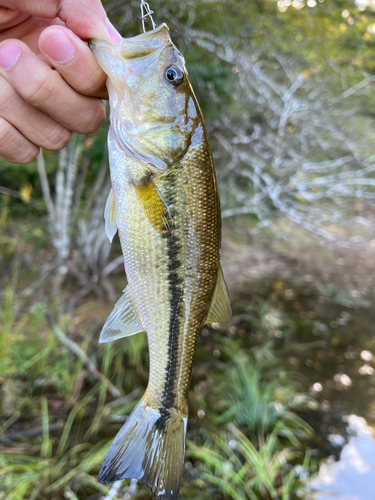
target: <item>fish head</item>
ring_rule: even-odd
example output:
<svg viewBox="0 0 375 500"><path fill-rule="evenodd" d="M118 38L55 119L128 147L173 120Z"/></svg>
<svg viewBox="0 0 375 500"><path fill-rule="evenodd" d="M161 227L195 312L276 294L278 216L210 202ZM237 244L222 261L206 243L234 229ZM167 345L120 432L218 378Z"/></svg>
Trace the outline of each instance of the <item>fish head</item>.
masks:
<svg viewBox="0 0 375 500"><path fill-rule="evenodd" d="M123 39L115 45L99 40L90 40L90 46L97 61L108 76L107 83L111 107L110 118L112 130L118 145L126 154L131 154L140 160L163 170L170 166L186 152L190 142L192 134L196 127L198 114L196 101L189 81L184 59L172 42L170 38L167 26L164 24L156 29L128 39Z"/></svg>

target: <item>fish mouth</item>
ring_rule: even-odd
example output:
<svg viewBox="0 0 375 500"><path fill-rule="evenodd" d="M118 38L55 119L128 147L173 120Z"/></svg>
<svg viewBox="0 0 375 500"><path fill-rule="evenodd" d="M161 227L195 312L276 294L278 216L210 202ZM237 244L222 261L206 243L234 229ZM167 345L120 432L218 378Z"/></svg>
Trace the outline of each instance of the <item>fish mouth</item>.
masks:
<svg viewBox="0 0 375 500"><path fill-rule="evenodd" d="M118 58L123 61L144 57L156 51L160 51L168 45L172 44L169 34L169 30L166 24L162 24L153 30L143 33L131 38L123 38L116 44L111 44L103 40L93 39L89 39L89 46L99 64L110 77L114 69L118 69L120 62L119 60L116 65L112 60Z"/></svg>

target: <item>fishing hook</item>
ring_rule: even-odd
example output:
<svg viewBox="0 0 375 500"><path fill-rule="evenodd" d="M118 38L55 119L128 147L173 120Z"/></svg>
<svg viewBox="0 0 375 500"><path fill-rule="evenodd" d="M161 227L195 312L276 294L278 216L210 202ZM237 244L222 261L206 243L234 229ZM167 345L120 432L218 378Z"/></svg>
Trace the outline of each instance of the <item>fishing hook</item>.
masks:
<svg viewBox="0 0 375 500"><path fill-rule="evenodd" d="M157 28L156 27L152 15L154 13L150 8L148 3L143 0L141 0L140 8L141 10L141 16L143 32L146 33L145 23L145 19L149 18L152 24L153 29Z"/></svg>

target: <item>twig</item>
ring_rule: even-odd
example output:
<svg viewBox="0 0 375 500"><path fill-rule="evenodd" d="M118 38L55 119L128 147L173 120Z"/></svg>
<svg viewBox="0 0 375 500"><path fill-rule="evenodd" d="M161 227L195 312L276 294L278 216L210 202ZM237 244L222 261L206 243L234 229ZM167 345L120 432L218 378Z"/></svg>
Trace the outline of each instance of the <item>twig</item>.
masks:
<svg viewBox="0 0 375 500"><path fill-rule="evenodd" d="M104 191L109 193L110 188L108 180L108 166L107 161L106 148L102 158L101 166L94 185L90 192L85 204L84 209L84 213L89 213L92 209L93 204L96 199L100 193Z"/></svg>
<svg viewBox="0 0 375 500"><path fill-rule="evenodd" d="M114 482L110 490L106 496L101 498L103 500L117 500L115 499L124 500L131 500L132 496L136 494L138 489L137 480L132 478L130 485L122 489L121 486L124 481L121 480Z"/></svg>
<svg viewBox="0 0 375 500"><path fill-rule="evenodd" d="M101 500L116 500L117 498L117 494L120 492L122 483L124 481L120 480L119 480L114 482L110 490L106 496L101 498L103 499Z"/></svg>
<svg viewBox="0 0 375 500"><path fill-rule="evenodd" d="M119 408L117 407L123 406L135 399L141 392L141 388L137 388L127 395L113 401L105 405L107 408L112 409Z"/></svg>
<svg viewBox="0 0 375 500"><path fill-rule="evenodd" d="M74 199L71 218L71 224L73 225L77 218L80 204L84 188L87 171L90 164L90 158L86 157L82 162L82 166L81 167L79 176L77 176L77 180L74 195Z"/></svg>
<svg viewBox="0 0 375 500"><path fill-rule="evenodd" d="M71 350L81 360L88 371L98 380L106 385L111 395L115 398L120 398L122 394L94 365L89 359L84 351L72 340L67 337L57 325L53 325L51 319L49 319L53 332L60 341L63 344Z"/></svg>
<svg viewBox="0 0 375 500"><path fill-rule="evenodd" d="M41 425L40 427L29 429L23 432L19 432L14 436L16 437L20 436L23 438L27 437L29 438L37 436L42 434L43 432L43 428ZM54 423L48 425L48 431L51 432L63 428L65 424L61 421L58 421Z"/></svg>
<svg viewBox="0 0 375 500"><path fill-rule="evenodd" d="M41 267L39 275L35 281L26 288L19 292L15 292L14 295L17 298L24 298L28 297L34 293L36 289L38 289L48 277L51 271L55 267L53 263L47 263ZM5 297L6 292L0 290L0 298Z"/></svg>
<svg viewBox="0 0 375 500"><path fill-rule="evenodd" d="M43 196L47 209L49 217L50 223L52 223L54 219L55 215L54 206L51 197L50 191L49 184L46 172L44 159L43 150L41 150L37 158L38 173L40 178Z"/></svg>
<svg viewBox="0 0 375 500"><path fill-rule="evenodd" d="M113 272L124 262L124 258L123 255L121 255L117 257L116 258L106 265L102 271L101 275L104 277L105 276L107 276Z"/></svg>
<svg viewBox="0 0 375 500"><path fill-rule="evenodd" d="M39 451L41 447L40 445L36 445L31 447L25 448L14 448L8 447L10 448L4 447L0 447L0 454L13 455L25 455L30 456L35 453Z"/></svg>
<svg viewBox="0 0 375 500"><path fill-rule="evenodd" d="M0 186L0 193L2 193L21 200L25 202L26 203L31 203L29 204L38 210L42 210L42 206L35 200L31 198L27 201L23 198L19 192L2 186Z"/></svg>
<svg viewBox="0 0 375 500"><path fill-rule="evenodd" d="M131 481L130 485L125 488L124 491L123 500L129 500L129 494L131 499L131 496L136 494L138 490L138 483L136 479L131 479Z"/></svg>
<svg viewBox="0 0 375 500"><path fill-rule="evenodd" d="M118 296L113 285L110 280L105 277L102 277L100 281L101 287L104 291L106 295L106 297L111 303L115 303L116 300Z"/></svg>

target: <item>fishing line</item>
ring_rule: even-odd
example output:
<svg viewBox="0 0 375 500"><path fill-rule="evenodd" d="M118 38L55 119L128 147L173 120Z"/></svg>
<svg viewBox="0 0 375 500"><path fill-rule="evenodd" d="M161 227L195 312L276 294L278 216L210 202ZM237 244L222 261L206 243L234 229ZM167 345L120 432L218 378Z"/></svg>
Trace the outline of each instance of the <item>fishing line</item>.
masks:
<svg viewBox="0 0 375 500"><path fill-rule="evenodd" d="M155 23L152 16L154 13L150 8L148 3L143 0L141 0L140 8L141 10L141 16L143 32L146 33L145 22L145 21L148 17L149 19L152 24L152 28L155 29L156 27Z"/></svg>

